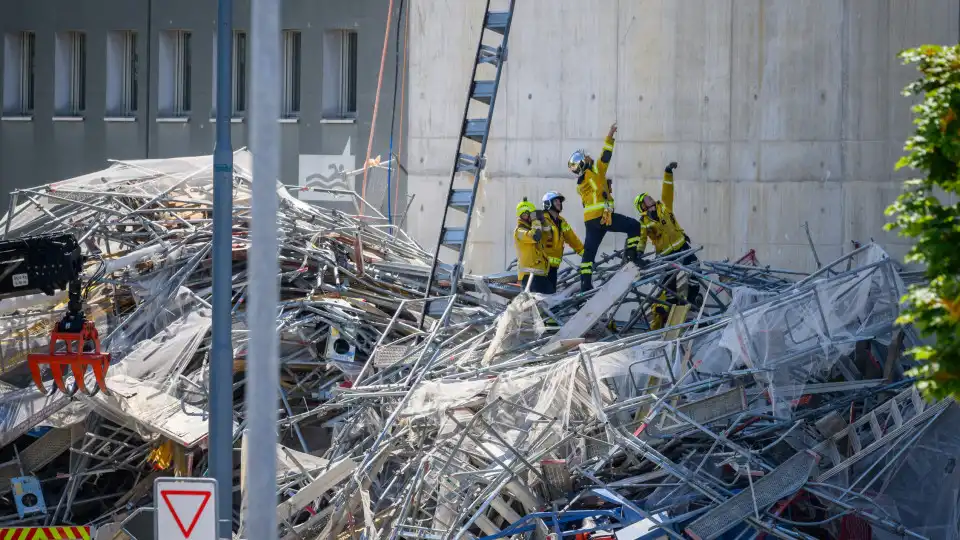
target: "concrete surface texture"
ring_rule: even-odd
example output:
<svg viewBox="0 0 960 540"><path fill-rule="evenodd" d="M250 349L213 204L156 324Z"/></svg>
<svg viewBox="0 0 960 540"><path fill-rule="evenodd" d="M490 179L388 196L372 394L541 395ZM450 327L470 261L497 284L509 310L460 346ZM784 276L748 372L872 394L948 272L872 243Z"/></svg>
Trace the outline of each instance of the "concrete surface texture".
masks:
<svg viewBox="0 0 960 540"><path fill-rule="evenodd" d="M610 122L618 121L620 130L611 172L618 212L633 214L632 199L642 190L658 193L662 169L671 160L677 160L675 213L696 244L704 245L706 258L737 257L754 247L762 264L803 269L816 267L803 227L805 221L823 262L852 250L852 241L876 240L898 258L909 248L907 241L883 230L885 207L896 198L906 173L892 170L911 128L910 101L900 93L915 72L895 57L901 49L927 43L957 43L960 5L956 0L518 0L487 156L487 173L470 237L474 245L467 259L468 272L499 271L516 256L509 236L515 222L514 207L523 195L538 201L546 190L556 189L568 196L565 214L582 236L582 209L565 162L572 151L583 146L597 157ZM485 1L411 0L409 188L415 197L408 222L413 235L426 246L434 247ZM624 246L625 235L610 235L601 250Z"/></svg>

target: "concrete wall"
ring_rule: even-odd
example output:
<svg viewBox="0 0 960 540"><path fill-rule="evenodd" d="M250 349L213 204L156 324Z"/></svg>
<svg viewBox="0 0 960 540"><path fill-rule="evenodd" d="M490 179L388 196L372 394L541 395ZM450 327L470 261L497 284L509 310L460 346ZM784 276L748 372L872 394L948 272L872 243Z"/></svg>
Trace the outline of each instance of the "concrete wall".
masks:
<svg viewBox="0 0 960 540"><path fill-rule="evenodd" d="M876 239L897 257L908 248L903 239L882 231L884 209L898 194L903 176L892 171L911 128L910 102L899 93L915 72L894 58L899 50L924 43L957 43L960 5L956 0L518 0L506 70L499 93L477 226L470 233L475 246L468 260L469 272L499 271L516 255L508 236L514 224L514 205L525 195L537 200L550 188L568 195L566 215L582 235L581 207L565 163L572 150L584 146L597 156L609 123L618 120L620 128L612 170L618 211L633 214L632 200L639 191L658 191L663 167L671 160L678 160L676 209L680 221L708 258L737 257L754 247L762 264L805 269L816 267L802 225L807 221L821 260L833 259L850 250L852 241ZM434 246L484 3L480 0L411 0L409 191L416 196L409 223L414 236L426 246ZM624 235L616 235L616 245L623 247ZM615 244L610 238L601 249L608 250Z"/></svg>
<svg viewBox="0 0 960 540"><path fill-rule="evenodd" d="M29 121L0 120L0 212L6 211L7 194L14 189L43 184L105 168L109 159L158 158L212 153L216 126L210 121L213 102L213 52L217 0L51 0L43 2L0 0L0 33L31 31L36 32L36 90L34 114ZM281 125L281 172L285 183L298 184L300 155L340 156L345 153L353 156L359 169L367 150L387 13L387 5L378 0L286 0L282 1L281 28L302 31L301 111L298 120ZM350 122L333 122L323 119L321 99L323 34L329 29L355 29L358 33L358 119ZM192 113L184 123L157 122L157 73L159 32L170 29L192 31ZM134 122L105 122L106 54L107 31L136 30L141 63L139 109ZM53 109L55 32L72 30L87 32L87 107L82 121L55 121ZM392 106L396 17L394 13L373 154L387 157ZM234 28L247 31L249 47L250 0L234 0ZM385 200L386 173L378 169L370 174L370 199L376 203ZM242 116L232 126L232 143L235 148L247 146L249 125ZM401 201L407 190L401 185Z"/></svg>

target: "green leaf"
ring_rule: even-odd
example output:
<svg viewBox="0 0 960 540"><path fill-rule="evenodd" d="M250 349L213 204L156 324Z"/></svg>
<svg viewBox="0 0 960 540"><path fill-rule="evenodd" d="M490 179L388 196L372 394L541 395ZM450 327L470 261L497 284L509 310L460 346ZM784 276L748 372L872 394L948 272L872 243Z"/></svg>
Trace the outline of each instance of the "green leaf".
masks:
<svg viewBox="0 0 960 540"><path fill-rule="evenodd" d="M904 260L926 265L927 285L912 287L902 299L903 309L896 321L898 325L912 325L933 343L907 352L921 364L909 374L918 378L917 386L928 396L940 398L948 396L960 397L960 318L955 307L960 301L960 204L942 205L936 193L960 193L960 46L925 45L902 51L897 56L907 65L915 65L919 77L904 88L903 94L920 98L913 107L915 132L903 145L907 154L898 159L895 169L908 168L917 170L917 177L904 182L904 192L883 212L893 220L883 226L887 230L897 230L899 235L915 239L915 243Z"/></svg>

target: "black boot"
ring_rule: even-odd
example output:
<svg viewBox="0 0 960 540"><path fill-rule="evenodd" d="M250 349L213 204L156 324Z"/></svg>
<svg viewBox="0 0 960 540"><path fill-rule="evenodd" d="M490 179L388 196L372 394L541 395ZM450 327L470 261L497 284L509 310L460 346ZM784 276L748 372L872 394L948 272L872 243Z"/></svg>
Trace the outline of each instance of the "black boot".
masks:
<svg viewBox="0 0 960 540"><path fill-rule="evenodd" d="M693 283L688 283L688 295L687 293L688 302L691 303L694 308L698 308L702 303L704 298L700 291L700 287Z"/></svg>
<svg viewBox="0 0 960 540"><path fill-rule="evenodd" d="M634 247L627 247L624 252L624 263L631 262L635 264L637 263L637 249Z"/></svg>
<svg viewBox="0 0 960 540"><path fill-rule="evenodd" d="M592 275L588 274L581 274L581 293L589 291L593 289L592 282Z"/></svg>

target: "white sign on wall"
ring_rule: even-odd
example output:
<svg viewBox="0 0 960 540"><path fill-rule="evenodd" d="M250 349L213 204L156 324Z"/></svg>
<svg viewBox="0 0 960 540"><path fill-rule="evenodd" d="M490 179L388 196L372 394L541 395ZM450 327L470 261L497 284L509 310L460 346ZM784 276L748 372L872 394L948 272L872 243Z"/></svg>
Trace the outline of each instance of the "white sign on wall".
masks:
<svg viewBox="0 0 960 540"><path fill-rule="evenodd" d="M346 178L345 173L357 170L356 158L351 152L351 141L349 137L341 155L300 154L299 159L299 184L300 188L311 187L330 189L354 190L354 178ZM321 201L344 200L343 196L337 196L328 192L308 190L299 191L299 199L306 201Z"/></svg>

